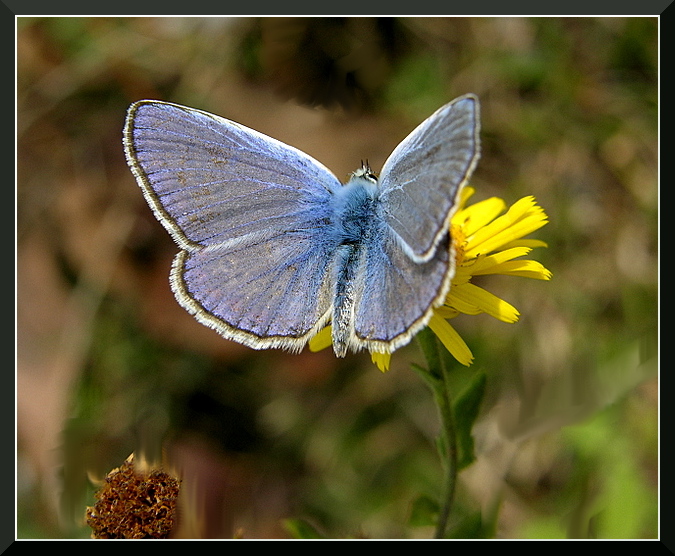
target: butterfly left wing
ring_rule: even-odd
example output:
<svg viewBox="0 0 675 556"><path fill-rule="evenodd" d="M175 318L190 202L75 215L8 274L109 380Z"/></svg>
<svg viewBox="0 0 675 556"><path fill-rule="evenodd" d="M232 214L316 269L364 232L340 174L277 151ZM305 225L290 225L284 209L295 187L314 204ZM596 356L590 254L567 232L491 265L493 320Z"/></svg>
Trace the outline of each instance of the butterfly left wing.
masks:
<svg viewBox="0 0 675 556"><path fill-rule="evenodd" d="M329 231L331 198L340 183L323 165L296 149L236 123L202 111L159 101L139 101L129 108L124 134L124 143L127 160L151 208L181 249L174 261L171 283L178 302L199 320L224 336L254 348L281 347L299 350L330 316L332 291L329 279L335 240Z"/></svg>
<svg viewBox="0 0 675 556"><path fill-rule="evenodd" d="M261 241L244 244L227 244L191 251L181 251L174 260L171 276L172 289L179 303L201 323L214 329L223 336L257 349L278 347L298 351L326 324L331 314L334 289L330 280L335 250L328 242L320 242L311 230L295 229L284 234Z"/></svg>

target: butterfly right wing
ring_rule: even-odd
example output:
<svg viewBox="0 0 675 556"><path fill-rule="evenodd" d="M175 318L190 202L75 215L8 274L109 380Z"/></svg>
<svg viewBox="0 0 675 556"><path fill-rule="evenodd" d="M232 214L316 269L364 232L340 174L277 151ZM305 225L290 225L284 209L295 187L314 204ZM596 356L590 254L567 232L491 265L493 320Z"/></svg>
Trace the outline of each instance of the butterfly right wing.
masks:
<svg viewBox="0 0 675 556"><path fill-rule="evenodd" d="M200 321L226 337L254 348L281 347L299 350L328 319L332 305L332 287L329 283L335 250L335 234L331 233L331 198L340 183L325 167L301 151L238 124L198 110L159 101L139 101L129 108L124 134L124 143L127 160L151 208L181 249L174 261L171 283L178 302Z"/></svg>
<svg viewBox="0 0 675 556"><path fill-rule="evenodd" d="M382 352L390 352L408 343L413 336L428 323L435 307L442 303L449 289L455 269L454 253L449 232L449 220L456 209L459 192L471 175L479 156L478 119L478 99L473 95L465 95L441 107L403 140L386 161L379 179L378 208L375 231L364 243L363 267L356 275L352 345Z"/></svg>

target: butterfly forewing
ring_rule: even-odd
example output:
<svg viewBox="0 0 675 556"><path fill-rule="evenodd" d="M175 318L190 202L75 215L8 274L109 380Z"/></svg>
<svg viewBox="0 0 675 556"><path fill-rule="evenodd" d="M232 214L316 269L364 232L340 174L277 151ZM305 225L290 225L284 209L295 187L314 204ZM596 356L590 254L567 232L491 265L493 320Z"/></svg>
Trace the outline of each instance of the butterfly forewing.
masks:
<svg viewBox="0 0 675 556"><path fill-rule="evenodd" d="M128 160L153 210L181 247L190 249L191 244L212 245L232 241L239 242L272 236L283 231L309 225L316 218L311 212L315 206L325 206L334 189L340 187L339 181L322 165L301 151L235 123L204 112L172 104L155 101L140 101L129 108L125 133L125 146Z"/></svg>
<svg viewBox="0 0 675 556"><path fill-rule="evenodd" d="M473 95L465 95L442 107L426 120L401 142L386 161L380 176L380 198L384 211L384 219L399 237L407 255L417 262L428 261L433 257L436 247L446 233L449 219L456 204L457 195L461 188L468 180L479 157L479 112L478 99Z"/></svg>

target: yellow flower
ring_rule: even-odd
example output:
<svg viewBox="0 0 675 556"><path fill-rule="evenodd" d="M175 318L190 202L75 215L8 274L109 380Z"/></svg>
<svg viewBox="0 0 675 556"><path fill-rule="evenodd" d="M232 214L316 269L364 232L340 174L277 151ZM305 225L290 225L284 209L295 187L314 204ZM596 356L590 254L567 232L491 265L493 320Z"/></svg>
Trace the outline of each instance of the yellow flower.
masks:
<svg viewBox="0 0 675 556"><path fill-rule="evenodd" d="M494 197L466 207L466 201L474 192L473 188L468 187L463 190L459 209L451 219L451 235L455 249L456 269L449 292L443 305L434 310L429 326L452 355L463 365L470 365L473 359L470 349L447 320L462 313L471 315L486 313L504 322L511 323L518 321L519 311L509 303L471 282L472 277L481 275L498 274L545 280L551 279L551 272L536 261L523 259L533 248L547 246L543 241L523 238L546 224L548 217L532 196L524 197L508 208L503 200Z"/></svg>
<svg viewBox="0 0 675 556"><path fill-rule="evenodd" d="M451 219L450 231L455 251L456 268L449 292L443 304L434 310L428 325L452 355L463 365L470 365L474 357L464 341L448 321L462 313L472 315L486 313L504 322L515 323L519 317L517 309L504 300L471 282L473 276L499 274L546 280L551 279L551 272L536 261L523 259L533 248L547 246L543 241L523 238L548 223L547 216L532 196L524 197L508 208L504 200L494 197L466 207L466 202L474 192L474 188L466 187L462 192L458 210ZM331 330L329 325L310 341L310 350L315 351L331 346ZM391 354L371 352L372 360L382 372L389 368Z"/></svg>

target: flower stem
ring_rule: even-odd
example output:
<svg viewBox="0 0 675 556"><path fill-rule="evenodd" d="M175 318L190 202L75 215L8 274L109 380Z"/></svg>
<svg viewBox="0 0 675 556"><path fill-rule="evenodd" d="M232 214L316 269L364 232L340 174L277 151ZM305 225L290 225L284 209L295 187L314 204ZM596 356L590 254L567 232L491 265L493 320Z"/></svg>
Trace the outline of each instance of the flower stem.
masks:
<svg viewBox="0 0 675 556"><path fill-rule="evenodd" d="M449 383L447 375L447 370L443 364L443 396L444 400L439 407L445 439L446 451L446 474L444 479L443 500L436 530L436 538L445 538L445 534L454 498L457 475L457 456L456 439L452 401L449 388Z"/></svg>
<svg viewBox="0 0 675 556"><path fill-rule="evenodd" d="M438 519L434 538L446 538L446 531L454 499L457 476L457 442L450 387L449 372L446 362L442 355L442 349L436 336L427 328L420 332L417 337L418 341L425 356L428 366L427 371L430 376L427 381L432 388L439 411L442 427L439 448L441 459L445 467L444 483Z"/></svg>

